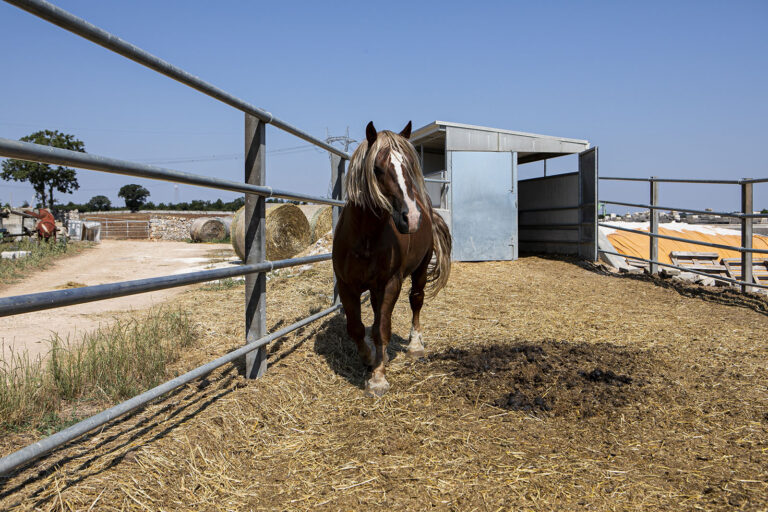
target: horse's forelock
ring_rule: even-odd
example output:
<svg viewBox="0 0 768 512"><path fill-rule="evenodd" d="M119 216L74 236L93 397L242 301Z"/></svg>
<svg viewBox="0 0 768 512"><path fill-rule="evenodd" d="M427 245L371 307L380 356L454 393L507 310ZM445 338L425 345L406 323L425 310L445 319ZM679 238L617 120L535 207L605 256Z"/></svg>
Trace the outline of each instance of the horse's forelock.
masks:
<svg viewBox="0 0 768 512"><path fill-rule="evenodd" d="M418 158L414 147L407 139L391 131L385 130L378 133L376 140L369 149L367 140L363 140L354 152L350 161L347 178L347 196L349 201L359 206L368 208L373 210L380 209L391 211L391 205L381 191L376 178L374 169L378 155L383 151L389 152L395 151L402 155L405 163L403 169L405 177L410 180L413 185L415 194L425 207L430 204Z"/></svg>

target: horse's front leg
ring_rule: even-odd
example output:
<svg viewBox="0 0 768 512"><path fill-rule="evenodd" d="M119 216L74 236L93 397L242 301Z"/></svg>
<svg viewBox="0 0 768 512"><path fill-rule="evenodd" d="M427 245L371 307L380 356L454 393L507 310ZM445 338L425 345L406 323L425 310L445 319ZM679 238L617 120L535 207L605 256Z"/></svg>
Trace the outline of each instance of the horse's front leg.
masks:
<svg viewBox="0 0 768 512"><path fill-rule="evenodd" d="M354 290L340 280L338 282L339 297L342 303L346 317L348 333L356 344L359 356L363 364L371 367L374 363L374 356L373 343L368 343L364 325L361 320L361 310L360 299L361 293Z"/></svg>
<svg viewBox="0 0 768 512"><path fill-rule="evenodd" d="M383 290L372 290L372 303L374 307L374 324L372 328L373 339L376 350L371 378L366 382L366 393L372 396L381 397L387 392L390 386L386 379L385 368L388 358L387 349L391 336L391 315L400 292L402 281L396 276L387 283Z"/></svg>

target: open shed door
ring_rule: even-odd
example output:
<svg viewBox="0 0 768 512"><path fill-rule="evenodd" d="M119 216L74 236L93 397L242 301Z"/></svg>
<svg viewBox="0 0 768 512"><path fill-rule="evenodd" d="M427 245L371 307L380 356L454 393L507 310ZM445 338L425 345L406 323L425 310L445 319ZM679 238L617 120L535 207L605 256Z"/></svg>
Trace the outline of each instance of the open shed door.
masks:
<svg viewBox="0 0 768 512"><path fill-rule="evenodd" d="M453 244L452 259L459 261L513 260L517 258L518 241L517 236L517 171L516 152L485 152L449 151L448 156L452 187L451 211Z"/></svg>
<svg viewBox="0 0 768 512"><path fill-rule="evenodd" d="M597 249L598 183L598 148L595 147L579 153L579 203L580 207L579 220L579 256L590 261L597 261L598 256Z"/></svg>

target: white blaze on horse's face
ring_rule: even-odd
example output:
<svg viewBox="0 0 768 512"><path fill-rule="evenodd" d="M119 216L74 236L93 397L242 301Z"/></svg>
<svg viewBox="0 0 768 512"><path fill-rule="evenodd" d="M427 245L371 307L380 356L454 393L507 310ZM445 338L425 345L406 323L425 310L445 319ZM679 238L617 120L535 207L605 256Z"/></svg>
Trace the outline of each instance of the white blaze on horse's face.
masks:
<svg viewBox="0 0 768 512"><path fill-rule="evenodd" d="M418 229L420 218L420 212L414 198L409 195L403 172L404 156L395 151L391 151L390 156L390 160L395 172L398 184L402 192L404 204L407 208L407 216L408 232L414 232Z"/></svg>

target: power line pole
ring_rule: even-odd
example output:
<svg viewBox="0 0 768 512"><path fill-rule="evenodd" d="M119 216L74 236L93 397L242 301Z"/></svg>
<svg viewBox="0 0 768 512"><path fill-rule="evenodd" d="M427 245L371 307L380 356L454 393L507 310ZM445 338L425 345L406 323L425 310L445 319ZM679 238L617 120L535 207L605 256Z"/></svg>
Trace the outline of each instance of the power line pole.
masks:
<svg viewBox="0 0 768 512"><path fill-rule="evenodd" d="M346 134L341 136L330 136L327 128L326 130L327 136L325 140L327 144L331 144L336 142L340 142L344 144L344 151L348 153L349 146L353 143L357 142L356 140L349 137L349 127L347 126L346 130Z"/></svg>
<svg viewBox="0 0 768 512"><path fill-rule="evenodd" d="M349 127L347 126L346 130L346 134L341 136L330 136L328 128L326 128L326 143L331 144L338 142L343 143L345 152L348 153L350 145L358 141L349 137ZM334 182L333 178L330 179L327 191L327 197L332 197L333 194ZM329 157L333 163L333 155L329 153Z"/></svg>

